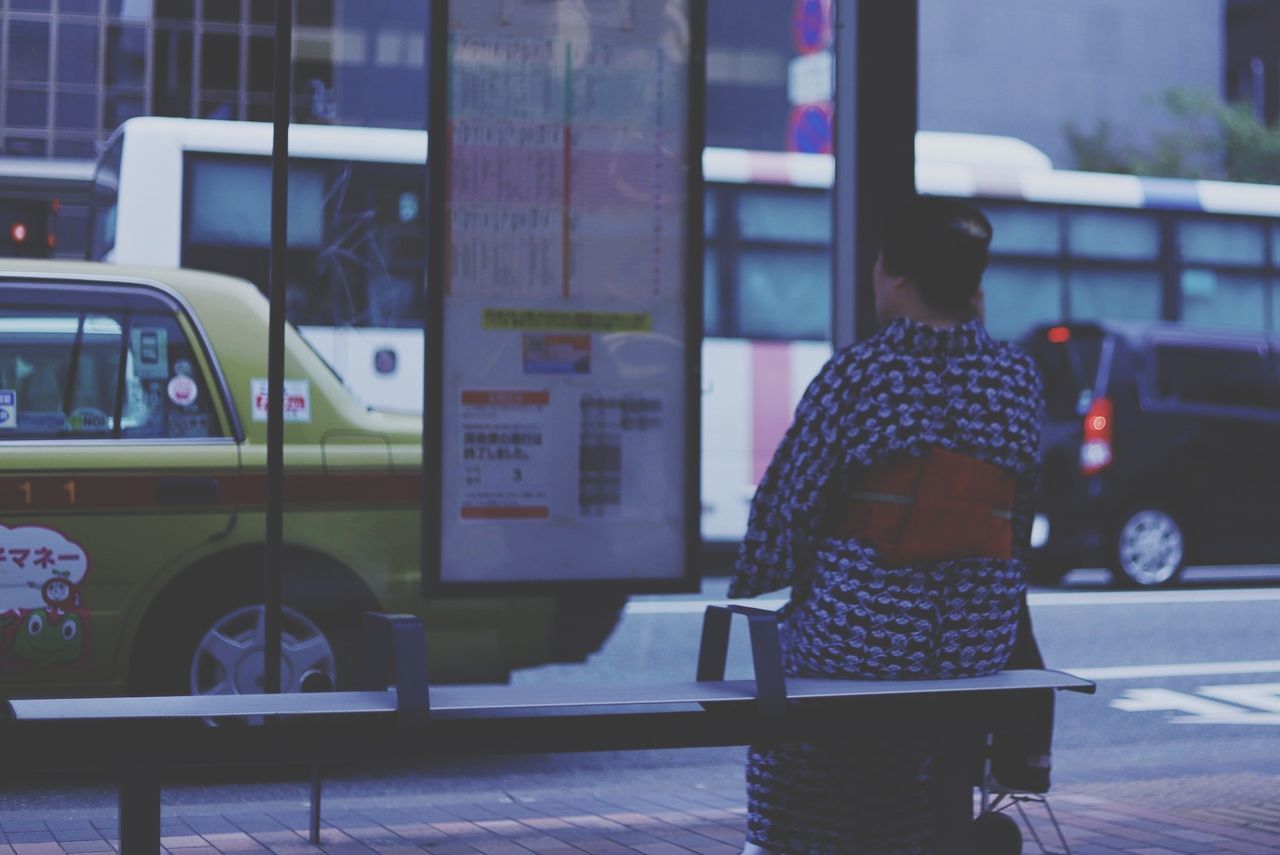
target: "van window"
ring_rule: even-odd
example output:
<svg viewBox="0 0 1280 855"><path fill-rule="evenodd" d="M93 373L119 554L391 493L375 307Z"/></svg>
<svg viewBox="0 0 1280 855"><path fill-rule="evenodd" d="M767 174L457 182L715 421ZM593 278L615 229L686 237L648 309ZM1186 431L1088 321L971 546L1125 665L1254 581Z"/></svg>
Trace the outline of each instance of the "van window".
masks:
<svg viewBox="0 0 1280 855"><path fill-rule="evenodd" d="M1070 338L1064 342L1052 342L1043 331L1028 346L1040 369L1044 384L1047 416L1052 421L1068 421L1081 417L1088 410L1098 385L1098 371L1104 336L1100 330L1087 328L1070 328Z"/></svg>
<svg viewBox="0 0 1280 855"><path fill-rule="evenodd" d="M43 439L181 438L218 436L220 432L207 388L181 326L165 304L151 299L142 305L94 307L10 299L15 289L5 289L0 295L0 440Z"/></svg>
<svg viewBox="0 0 1280 855"><path fill-rule="evenodd" d="M1156 387L1159 397L1170 403L1239 408L1275 408L1277 403L1265 355L1255 348L1223 348L1167 344L1155 346Z"/></svg>

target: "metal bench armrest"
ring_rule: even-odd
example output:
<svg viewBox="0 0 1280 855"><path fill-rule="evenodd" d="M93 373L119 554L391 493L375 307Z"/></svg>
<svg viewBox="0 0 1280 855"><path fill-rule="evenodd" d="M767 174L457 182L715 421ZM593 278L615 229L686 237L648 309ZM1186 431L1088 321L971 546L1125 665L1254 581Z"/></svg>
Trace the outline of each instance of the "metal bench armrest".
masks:
<svg viewBox="0 0 1280 855"><path fill-rule="evenodd" d="M362 682L367 690L384 691L391 686L395 692L399 717L403 725L421 724L428 718L430 710L424 627L416 616L366 612L362 629L363 640Z"/></svg>
<svg viewBox="0 0 1280 855"><path fill-rule="evenodd" d="M699 650L696 680L702 682L724 680L730 625L733 614L744 615L748 621L758 708L764 717L780 716L787 709L787 695L782 663L776 613L772 611L734 604L708 606L705 612Z"/></svg>

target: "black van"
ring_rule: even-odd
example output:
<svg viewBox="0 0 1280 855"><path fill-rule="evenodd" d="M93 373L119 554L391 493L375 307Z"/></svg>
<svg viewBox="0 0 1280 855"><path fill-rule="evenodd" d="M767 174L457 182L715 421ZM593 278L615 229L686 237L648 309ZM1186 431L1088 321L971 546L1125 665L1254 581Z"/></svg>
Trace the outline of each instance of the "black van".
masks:
<svg viewBox="0 0 1280 855"><path fill-rule="evenodd" d="M1161 323L1088 323L1037 327L1021 341L1038 363L1045 380L1044 464L1039 509L1032 537L1033 575L1038 581L1056 581L1073 567L1108 567L1117 583L1138 586L1173 584L1186 564L1280 563L1280 344L1262 334Z"/></svg>

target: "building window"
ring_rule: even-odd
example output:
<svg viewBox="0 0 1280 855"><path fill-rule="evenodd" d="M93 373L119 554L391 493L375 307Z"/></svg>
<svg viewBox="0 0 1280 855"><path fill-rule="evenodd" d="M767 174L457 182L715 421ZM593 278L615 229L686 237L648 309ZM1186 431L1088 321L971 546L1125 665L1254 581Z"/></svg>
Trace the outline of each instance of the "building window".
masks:
<svg viewBox="0 0 1280 855"><path fill-rule="evenodd" d="M194 0L155 0L154 16L158 19L163 19L179 21L186 23L191 23L195 19Z"/></svg>
<svg viewBox="0 0 1280 855"><path fill-rule="evenodd" d="M47 140L42 137L26 137L9 134L5 137L4 148L5 156L43 157L47 155L48 148Z"/></svg>
<svg viewBox="0 0 1280 855"><path fill-rule="evenodd" d="M218 23L239 23L241 16L240 0L204 0L202 11L204 21Z"/></svg>
<svg viewBox="0 0 1280 855"><path fill-rule="evenodd" d="M98 50L98 27L91 25L61 23L57 32L58 47L57 54L57 83L95 84L97 80Z"/></svg>
<svg viewBox="0 0 1280 855"><path fill-rule="evenodd" d="M104 108L104 125L103 130L110 131L118 127L126 120L135 117L145 115L145 102L143 96L129 94L113 93L106 96Z"/></svg>
<svg viewBox="0 0 1280 855"><path fill-rule="evenodd" d="M8 77L10 81L22 82L47 83L49 76L50 42L50 28L49 23L25 21L12 21L9 25Z"/></svg>
<svg viewBox="0 0 1280 855"><path fill-rule="evenodd" d="M301 26L332 27L334 22L334 7L333 0L304 0L295 4L295 13L297 17L297 23Z"/></svg>
<svg viewBox="0 0 1280 855"><path fill-rule="evenodd" d="M64 93L57 93L55 101L55 124L57 128L70 129L96 130L98 124L97 117L97 99L94 94Z"/></svg>
<svg viewBox="0 0 1280 855"><path fill-rule="evenodd" d="M27 90L10 87L7 92L7 123L10 127L43 128L48 125L48 99L46 90Z"/></svg>
<svg viewBox="0 0 1280 855"><path fill-rule="evenodd" d="M59 240L58 247L59 252L67 251L74 256L83 257L84 239L78 236L88 228L84 218L71 218L65 214L67 207L65 204L59 213L60 228L57 232ZM96 144L91 140L61 139L55 142L53 156L62 158L95 159L97 152ZM68 242L68 238L75 240L74 244ZM78 247L80 252L74 251Z"/></svg>
<svg viewBox="0 0 1280 855"><path fill-rule="evenodd" d="M221 34L207 34L202 38L201 81L200 86L202 90L216 90L233 91L238 88L239 68L239 37L235 35Z"/></svg>
<svg viewBox="0 0 1280 855"><path fill-rule="evenodd" d="M100 0L60 0L59 9L61 13L96 15L100 14Z"/></svg>
<svg viewBox="0 0 1280 855"><path fill-rule="evenodd" d="M261 37L253 36L248 39L248 79L246 83L246 87L250 93L258 93L269 94L273 92L274 69L274 43L272 37Z"/></svg>
<svg viewBox="0 0 1280 855"><path fill-rule="evenodd" d="M192 94L193 50L193 39L191 31L166 29L156 29L154 47L154 65L153 114L161 116L191 117L193 111Z"/></svg>
<svg viewBox="0 0 1280 855"><path fill-rule="evenodd" d="M145 27L113 25L108 27L106 41L106 80L106 85L146 87L146 32Z"/></svg>
<svg viewBox="0 0 1280 855"><path fill-rule="evenodd" d="M152 18L155 10L153 0L107 0L107 6L109 14L123 18L141 20L148 20Z"/></svg>

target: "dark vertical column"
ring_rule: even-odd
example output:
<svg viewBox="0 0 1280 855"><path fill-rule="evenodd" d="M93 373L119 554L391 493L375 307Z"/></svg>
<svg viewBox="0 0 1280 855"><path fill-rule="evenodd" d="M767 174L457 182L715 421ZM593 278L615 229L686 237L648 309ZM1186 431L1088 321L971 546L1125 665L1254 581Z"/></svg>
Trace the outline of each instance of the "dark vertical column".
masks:
<svg viewBox="0 0 1280 855"><path fill-rule="evenodd" d="M872 334L876 328L871 274L878 249L880 224L886 214L915 192L915 141L918 99L918 0L837 0L835 25L836 67L835 159L832 314L832 342L837 348Z"/></svg>
<svg viewBox="0 0 1280 855"><path fill-rule="evenodd" d="M686 324L685 329L685 479L685 555L684 580L686 590L698 590L701 573L702 540L700 527L701 513L701 440L703 307L705 242L704 203L705 189L701 153L706 144L706 66L708 9L706 0L690 0L688 5L689 23L689 104L686 116L686 148L690 172L686 210L685 287Z"/></svg>
<svg viewBox="0 0 1280 855"><path fill-rule="evenodd" d="M450 232L445 221L448 217L449 97L449 0L431 0L429 24L428 97L428 160L426 174L427 226L426 293L424 319L424 414L423 427L421 519L421 581L425 592L431 580L440 578L442 523L441 519L443 406L444 296L447 288L449 240Z"/></svg>
<svg viewBox="0 0 1280 855"><path fill-rule="evenodd" d="M120 850L123 855L149 855L160 852L160 781L158 772L155 767L148 764L140 763L135 765L128 765L120 770L118 810L120 839Z"/></svg>
<svg viewBox="0 0 1280 855"><path fill-rule="evenodd" d="M292 0L276 0L272 168L271 233L269 291L267 470L266 509L264 686L264 692L273 693L281 691L281 634L283 534L283 421L286 295L287 280L288 164L288 133L291 110L291 88Z"/></svg>

